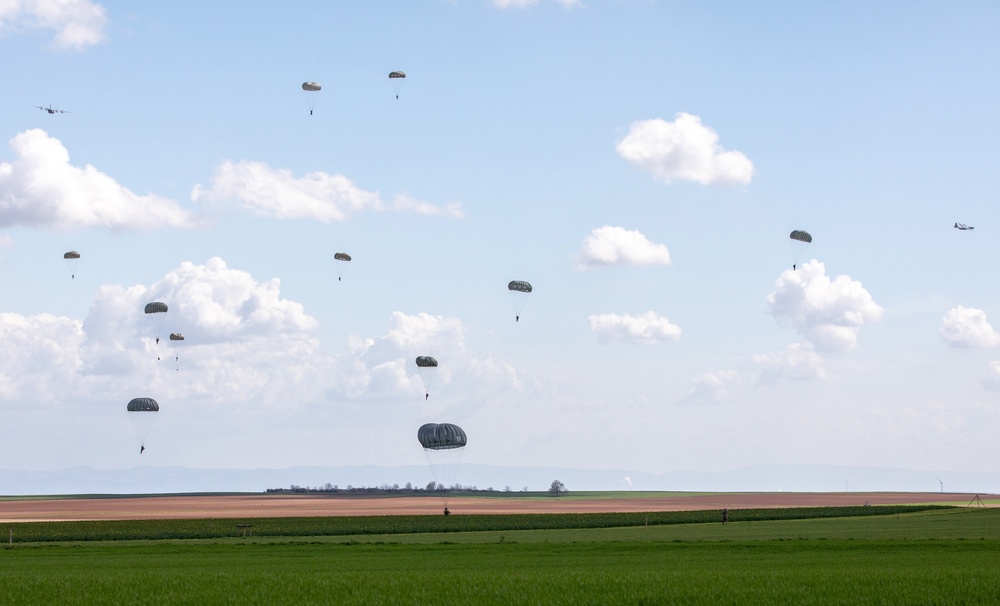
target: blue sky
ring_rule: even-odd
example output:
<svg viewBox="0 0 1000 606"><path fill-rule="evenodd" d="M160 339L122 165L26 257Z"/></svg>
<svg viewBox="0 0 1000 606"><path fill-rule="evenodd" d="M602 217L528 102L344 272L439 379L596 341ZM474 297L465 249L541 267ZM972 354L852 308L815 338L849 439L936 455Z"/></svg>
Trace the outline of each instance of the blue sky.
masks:
<svg viewBox="0 0 1000 606"><path fill-rule="evenodd" d="M141 464L249 468L307 465L399 465L423 461L415 430L425 422L458 422L470 437L464 461L491 464L611 468L656 472L684 469L723 470L758 463L810 463L995 472L991 444L1000 428L1000 308L988 268L997 255L995 166L1000 148L998 7L991 2L773 3L567 0L345 3L174 2L167 6L85 0L37 1L0 7L0 49L5 57L0 161L0 412L5 430L0 456L6 469L125 468ZM156 398L162 407L141 458L124 405L139 395ZM185 342L156 344L144 304L168 302L161 335L182 331ZM506 284L527 279L534 287L517 323ZM440 364L428 399L413 359L432 354ZM333 254L353 255L340 282ZM809 246L788 240L794 228L814 235ZM398 100L387 74L406 71ZM82 253L72 271L61 258L67 249ZM321 92L303 92L303 81L321 82ZM70 113L51 115L34 107L51 105Z"/></svg>

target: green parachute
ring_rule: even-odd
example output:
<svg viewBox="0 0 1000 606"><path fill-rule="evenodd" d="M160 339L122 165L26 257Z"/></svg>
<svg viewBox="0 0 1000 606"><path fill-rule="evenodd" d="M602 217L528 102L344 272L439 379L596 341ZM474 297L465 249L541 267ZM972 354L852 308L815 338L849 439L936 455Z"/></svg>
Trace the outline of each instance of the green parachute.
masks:
<svg viewBox="0 0 1000 606"><path fill-rule="evenodd" d="M397 100L399 98L399 94L403 83L405 80L406 76L405 72L401 71L393 71L389 73L388 77L393 86Z"/></svg>
<svg viewBox="0 0 1000 606"><path fill-rule="evenodd" d="M467 444L467 436L464 430L457 425L449 423L428 423L423 425L418 429L417 438L423 448L436 483L441 491L445 492L454 485L463 452ZM443 498L447 507L447 497Z"/></svg>
<svg viewBox="0 0 1000 606"><path fill-rule="evenodd" d="M322 90L322 87L320 83L312 81L302 82L301 88L307 95L308 104L310 112L310 115L313 115L314 106L316 101L316 93Z"/></svg>
<svg viewBox="0 0 1000 606"><path fill-rule="evenodd" d="M159 405L153 398L143 397L138 397L129 401L127 405L127 411L134 428L137 438L140 444L140 455L145 449L145 442L156 418L159 409Z"/></svg>
<svg viewBox="0 0 1000 606"><path fill-rule="evenodd" d="M79 252L71 250L64 253L63 257L66 261L66 263L69 267L71 272L71 279L75 279L76 268L80 258L81 258L81 254Z"/></svg>
<svg viewBox="0 0 1000 606"><path fill-rule="evenodd" d="M338 268L338 281L341 281L342 276L348 265L347 265L352 259L351 255L345 252L337 252L334 256L335 261Z"/></svg>
<svg viewBox="0 0 1000 606"><path fill-rule="evenodd" d="M425 400L429 399L429 393L431 385L436 374L436 369L438 366L438 361L434 358L430 356L418 356L415 361L417 367L421 377L425 390Z"/></svg>
<svg viewBox="0 0 1000 606"><path fill-rule="evenodd" d="M789 236L789 243L791 250L792 262L793 270L796 270L802 259L806 254L807 249L805 245L810 244L813 240L812 235L804 230L793 230Z"/></svg>
<svg viewBox="0 0 1000 606"><path fill-rule="evenodd" d="M156 301L146 304L144 308L144 313L149 317L153 327L153 332L155 339L157 354L157 360L160 359L158 350L163 322L164 314L168 312L168 307L165 303Z"/></svg>
<svg viewBox="0 0 1000 606"><path fill-rule="evenodd" d="M529 282L521 280L513 280L508 283L508 287L515 310L515 321L518 322L521 311L524 305L527 301L528 295L533 291L533 287Z"/></svg>
<svg viewBox="0 0 1000 606"><path fill-rule="evenodd" d="M168 336L170 341L175 342L184 341L185 339L184 335L180 333L172 333ZM179 371L179 355L175 355L175 360L176 370Z"/></svg>

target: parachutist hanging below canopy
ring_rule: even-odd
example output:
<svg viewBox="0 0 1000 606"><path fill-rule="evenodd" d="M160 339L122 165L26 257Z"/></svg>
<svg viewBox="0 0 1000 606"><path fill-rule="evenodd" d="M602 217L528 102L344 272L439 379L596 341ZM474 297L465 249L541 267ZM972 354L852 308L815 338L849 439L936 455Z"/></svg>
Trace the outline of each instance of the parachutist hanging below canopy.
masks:
<svg viewBox="0 0 1000 606"><path fill-rule="evenodd" d="M801 230L793 230L789 236L790 240L808 244L812 242L813 240L812 236L808 232ZM793 271L797 269L797 265L799 261L804 253L804 249L796 248L795 254L793 260Z"/></svg>
<svg viewBox="0 0 1000 606"><path fill-rule="evenodd" d="M515 310L515 321L519 322L520 312L527 300L527 296L533 291L533 287L529 282L521 280L513 280L508 283L508 287Z"/></svg>
<svg viewBox="0 0 1000 606"><path fill-rule="evenodd" d="M308 94L308 102L310 113L312 116L315 103L315 99L314 94L322 90L322 87L320 83L312 81L302 82L301 88Z"/></svg>
<svg viewBox="0 0 1000 606"><path fill-rule="evenodd" d="M430 356L418 356L415 361L417 367L425 387L425 402L429 397L429 390L433 375L436 371L431 370L438 367L438 361L434 358Z"/></svg>
<svg viewBox="0 0 1000 606"><path fill-rule="evenodd" d="M393 84L396 95L396 99L398 100L400 91L402 84L406 77L405 72L401 71L391 71L388 77Z"/></svg>
<svg viewBox="0 0 1000 606"><path fill-rule="evenodd" d="M71 279L75 279L75 271L76 265L81 257L80 253L76 251L68 251L64 253L63 257L71 268Z"/></svg>
<svg viewBox="0 0 1000 606"><path fill-rule="evenodd" d="M346 264L352 260L352 258L350 254L343 252L337 252L334 256L335 261L337 261L338 269L338 281L341 281L344 272L347 266Z"/></svg>

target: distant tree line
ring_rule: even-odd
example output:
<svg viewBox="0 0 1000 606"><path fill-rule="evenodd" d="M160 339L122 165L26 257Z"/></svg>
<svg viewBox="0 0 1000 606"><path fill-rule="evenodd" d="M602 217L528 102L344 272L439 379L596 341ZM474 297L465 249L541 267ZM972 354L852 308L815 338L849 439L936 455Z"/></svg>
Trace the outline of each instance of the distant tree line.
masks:
<svg viewBox="0 0 1000 606"><path fill-rule="evenodd" d="M459 492L497 492L493 487L481 489L473 485L466 486L456 483L449 487L443 484L431 481L424 487L415 486L408 482L404 485L385 483L379 486L356 486L348 485L342 488L337 485L328 483L322 486L308 487L293 484L287 488L271 488L266 490L267 493L330 493L353 494L393 494ZM503 492L513 492L508 485Z"/></svg>
<svg viewBox="0 0 1000 606"><path fill-rule="evenodd" d="M469 493L482 492L486 493L501 492L510 493L514 491L508 484L500 492L492 487L481 489L474 485L462 485L458 483L448 486L431 480L425 487L414 486L409 481L404 485L385 483L379 486L356 486L348 485L342 488L335 484L327 483L321 486L301 486L293 484L286 488L267 488L265 493L297 493L350 494L364 495L405 494L418 494L456 492ZM563 483L555 480L547 492L554 497L567 492ZM528 487L524 486L520 492L528 492Z"/></svg>

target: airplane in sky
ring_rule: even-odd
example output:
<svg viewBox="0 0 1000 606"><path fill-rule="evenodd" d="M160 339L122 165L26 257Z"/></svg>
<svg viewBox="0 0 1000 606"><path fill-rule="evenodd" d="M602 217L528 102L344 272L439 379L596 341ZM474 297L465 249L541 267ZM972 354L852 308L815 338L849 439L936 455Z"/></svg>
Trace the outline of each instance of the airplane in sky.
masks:
<svg viewBox="0 0 1000 606"><path fill-rule="evenodd" d="M69 111L53 108L50 103L49 107L37 106L33 106L46 112L51 115L58 113L71 113Z"/></svg>
<svg viewBox="0 0 1000 606"><path fill-rule="evenodd" d="M954 225L954 228L961 230L972 230L976 228L973 226L967 226L966 224L962 223L957 223L957 221Z"/></svg>

